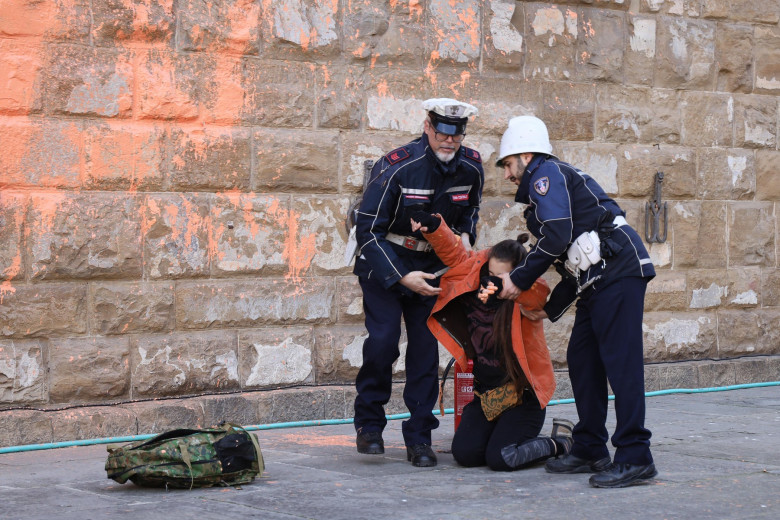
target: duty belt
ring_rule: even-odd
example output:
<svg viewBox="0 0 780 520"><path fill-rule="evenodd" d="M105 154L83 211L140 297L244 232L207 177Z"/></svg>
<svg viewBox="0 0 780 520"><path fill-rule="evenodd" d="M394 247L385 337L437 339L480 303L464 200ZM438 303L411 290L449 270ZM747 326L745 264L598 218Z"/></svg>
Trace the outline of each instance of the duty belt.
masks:
<svg viewBox="0 0 780 520"><path fill-rule="evenodd" d="M429 242L412 237L404 236L393 233L386 233L385 237L387 241L401 246L407 249L420 252L429 252L433 250L433 248Z"/></svg>

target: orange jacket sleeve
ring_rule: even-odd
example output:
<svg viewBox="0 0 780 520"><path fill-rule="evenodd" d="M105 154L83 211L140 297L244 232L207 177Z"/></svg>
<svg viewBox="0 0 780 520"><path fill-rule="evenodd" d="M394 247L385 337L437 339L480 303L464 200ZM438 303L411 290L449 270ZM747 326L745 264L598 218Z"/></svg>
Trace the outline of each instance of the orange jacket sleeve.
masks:
<svg viewBox="0 0 780 520"><path fill-rule="evenodd" d="M436 214L442 220L437 229L431 233L423 233L424 238L429 241L437 255L446 266L451 267L456 266L469 258L476 253L473 251L467 251L460 236L456 235L448 226L442 217Z"/></svg>
<svg viewBox="0 0 780 520"><path fill-rule="evenodd" d="M515 301L526 309L535 311L543 308L547 301L550 290L546 281L542 278L538 278L528 290L522 291Z"/></svg>

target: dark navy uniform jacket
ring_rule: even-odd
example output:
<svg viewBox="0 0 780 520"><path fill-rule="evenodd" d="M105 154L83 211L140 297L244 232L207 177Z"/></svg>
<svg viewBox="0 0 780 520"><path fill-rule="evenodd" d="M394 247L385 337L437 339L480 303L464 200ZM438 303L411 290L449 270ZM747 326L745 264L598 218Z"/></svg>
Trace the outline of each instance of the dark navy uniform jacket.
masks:
<svg viewBox="0 0 780 520"><path fill-rule="evenodd" d="M364 277L377 279L387 289L411 271L437 272L445 266L433 252L420 252L407 249L385 239L388 232L423 240L421 232L411 232L410 216L415 212L439 213L457 234L468 233L473 244L476 238L476 229L484 179L480 156L477 151L461 146L453 159L447 165L438 160L429 146L426 135L390 152L375 163L356 218L356 236L360 254L356 260L354 274Z"/></svg>
<svg viewBox="0 0 780 520"><path fill-rule="evenodd" d="M542 275L557 258L566 259L566 251L573 241L582 233L596 230L599 221L608 210L615 216L625 216L625 212L604 191L591 177L580 170L552 156L537 154L525 170L515 198L516 202L527 204L525 215L528 229L538 240L522 263L510 275L512 282L521 290L528 290L535 280ZM653 278L655 273L649 254L636 231L626 224L612 230L611 239L622 249L619 253L598 263L579 275L581 285L603 274L603 279L595 284L606 284L621 277L632 276Z"/></svg>

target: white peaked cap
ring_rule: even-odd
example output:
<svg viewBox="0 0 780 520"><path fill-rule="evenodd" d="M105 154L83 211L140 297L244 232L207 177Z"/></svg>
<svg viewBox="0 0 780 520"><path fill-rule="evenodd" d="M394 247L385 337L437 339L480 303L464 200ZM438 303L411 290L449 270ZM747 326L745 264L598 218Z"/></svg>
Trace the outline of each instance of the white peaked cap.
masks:
<svg viewBox="0 0 780 520"><path fill-rule="evenodd" d="M478 109L470 104L449 98L431 98L423 102L422 106L424 110L433 112L441 116L451 118L467 118L478 113Z"/></svg>

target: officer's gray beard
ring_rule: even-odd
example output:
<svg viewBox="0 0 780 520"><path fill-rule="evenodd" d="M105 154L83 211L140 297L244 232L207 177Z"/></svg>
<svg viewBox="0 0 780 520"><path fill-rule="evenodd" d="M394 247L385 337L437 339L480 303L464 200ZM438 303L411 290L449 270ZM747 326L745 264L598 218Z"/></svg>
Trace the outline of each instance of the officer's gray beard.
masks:
<svg viewBox="0 0 780 520"><path fill-rule="evenodd" d="M435 151L437 152L434 152L436 156L441 162L446 163L450 162L454 157L456 153L457 152L444 153L439 151Z"/></svg>

